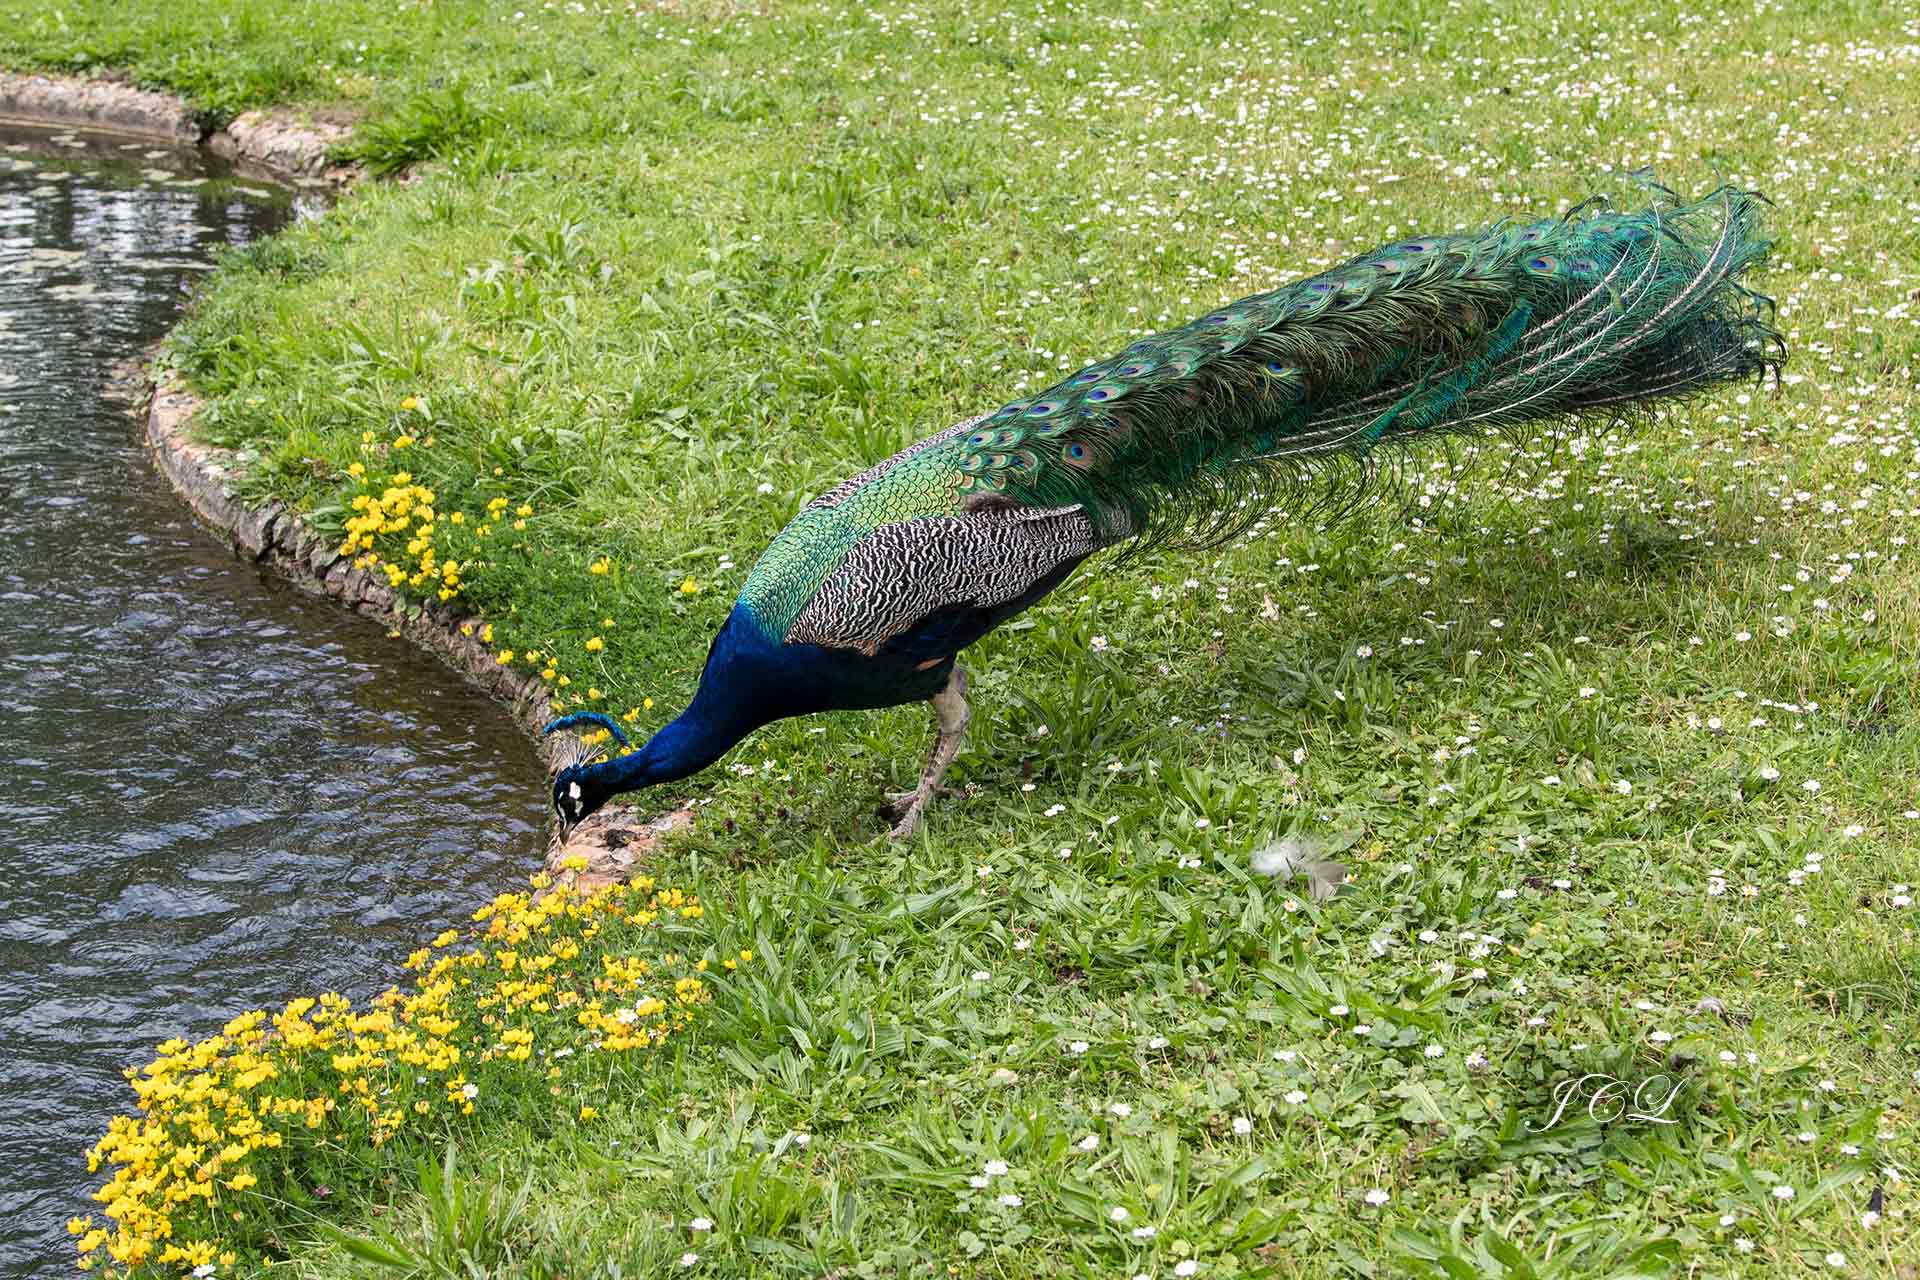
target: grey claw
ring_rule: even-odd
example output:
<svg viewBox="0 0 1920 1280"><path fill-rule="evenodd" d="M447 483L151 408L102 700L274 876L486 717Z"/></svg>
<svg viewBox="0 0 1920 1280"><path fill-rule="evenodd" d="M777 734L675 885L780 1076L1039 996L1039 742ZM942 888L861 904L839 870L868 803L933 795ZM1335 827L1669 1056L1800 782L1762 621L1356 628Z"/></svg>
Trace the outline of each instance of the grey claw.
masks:
<svg viewBox="0 0 1920 1280"><path fill-rule="evenodd" d="M903 840L911 837L917 829L921 820L922 808L918 803L908 806L888 833L891 840Z"/></svg>

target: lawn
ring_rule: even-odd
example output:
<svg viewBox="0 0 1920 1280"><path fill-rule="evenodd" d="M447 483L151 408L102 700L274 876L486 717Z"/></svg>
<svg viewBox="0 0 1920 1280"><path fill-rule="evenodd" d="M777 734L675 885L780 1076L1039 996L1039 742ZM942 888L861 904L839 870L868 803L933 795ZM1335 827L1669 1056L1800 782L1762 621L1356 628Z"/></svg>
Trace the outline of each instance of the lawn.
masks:
<svg viewBox="0 0 1920 1280"><path fill-rule="evenodd" d="M1875 4L1625 5L1221 3L809 5L67 0L0 29L0 65L125 73L219 115L275 103L355 116L354 154L377 172L326 215L225 259L164 358L209 396L205 432L245 456L245 484L392 564L398 590L469 611L505 660L547 673L563 700L655 728L688 698L711 636L758 550L807 498L904 444L1215 306L1404 236L1556 212L1597 191L1636 204L1635 168L1691 193L1729 180L1768 193L1777 247L1764 277L1793 355L1781 385L1732 388L1628 432L1575 431L1412 459L1392 500L1339 525L1280 509L1224 550L1091 566L972 652L974 735L920 836L890 844L874 802L916 778L930 723L921 708L777 724L648 807L695 799L702 818L648 869L707 905L674 934L692 955L752 953L646 1067L436 1110L381 1146L322 1153L345 1195L236 1199L260 1237L219 1274L367 1275L372 1252L509 1275L1155 1276L1911 1275L1920 1247L1920 964L1912 886L1920 881L1920 575L1906 545L1920 525L1920 21ZM1339 856L1352 882L1325 902L1254 864L1282 838ZM1558 1090L1592 1072L1652 1088L1594 1108Z"/></svg>

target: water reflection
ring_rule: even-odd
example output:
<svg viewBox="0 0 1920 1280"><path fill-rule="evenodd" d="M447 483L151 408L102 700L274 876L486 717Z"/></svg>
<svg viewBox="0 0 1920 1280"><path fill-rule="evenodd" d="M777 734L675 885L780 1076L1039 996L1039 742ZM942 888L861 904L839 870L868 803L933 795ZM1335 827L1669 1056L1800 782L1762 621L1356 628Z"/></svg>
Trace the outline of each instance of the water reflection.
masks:
<svg viewBox="0 0 1920 1280"><path fill-rule="evenodd" d="M263 235L289 216L286 202L133 143L106 152L0 135L0 659L0 714L13 740L0 756L0 1124L0 1266L8 1274L68 1274L72 1262L63 1221L90 1208L83 1153L111 1113L131 1103L119 1072L170 1035L210 1035L238 1009L328 988L363 994L385 984L409 946L533 867L540 839L541 777L531 749L483 696L374 626L266 578L194 526L142 454L137 424L105 398L111 367L176 322L185 292L219 246Z"/></svg>

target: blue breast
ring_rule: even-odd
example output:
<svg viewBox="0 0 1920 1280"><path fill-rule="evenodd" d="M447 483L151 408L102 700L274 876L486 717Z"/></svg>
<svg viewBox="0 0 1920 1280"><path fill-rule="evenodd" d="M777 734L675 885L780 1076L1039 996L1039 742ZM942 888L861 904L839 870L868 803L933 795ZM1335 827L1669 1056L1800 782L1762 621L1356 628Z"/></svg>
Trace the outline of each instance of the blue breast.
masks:
<svg viewBox="0 0 1920 1280"><path fill-rule="evenodd" d="M854 650L774 640L745 601L739 601L714 641L695 704L710 703L708 713L739 717L760 725L780 718L823 711L879 708L925 700L944 687L951 664L944 661L922 670L923 656L885 650L871 657Z"/></svg>

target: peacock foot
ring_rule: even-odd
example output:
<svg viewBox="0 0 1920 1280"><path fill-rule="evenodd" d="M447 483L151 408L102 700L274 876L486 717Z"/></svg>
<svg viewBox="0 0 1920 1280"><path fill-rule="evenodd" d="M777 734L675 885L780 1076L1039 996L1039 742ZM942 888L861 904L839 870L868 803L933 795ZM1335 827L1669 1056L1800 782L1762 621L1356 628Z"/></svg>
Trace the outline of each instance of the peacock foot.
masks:
<svg viewBox="0 0 1920 1280"><path fill-rule="evenodd" d="M952 789L941 787L931 789L924 793L918 790L884 793L884 802L876 808L878 815L892 824L891 839L905 839L917 829L929 801L936 795L954 796L960 793Z"/></svg>
<svg viewBox="0 0 1920 1280"><path fill-rule="evenodd" d="M884 791L882 802L878 809L879 813L891 821L897 820L913 807L919 796L918 790Z"/></svg>
<svg viewBox="0 0 1920 1280"><path fill-rule="evenodd" d="M937 721L936 740L922 774L920 785L913 791L888 793L880 814L894 820L891 836L895 840L909 838L917 828L927 805L934 795L941 792L940 781L962 744L970 713L964 700L967 678L964 671L956 666L951 671L947 685L929 700Z"/></svg>
<svg viewBox="0 0 1920 1280"><path fill-rule="evenodd" d="M889 832L889 838L896 841L908 839L918 830L926 804L922 801L910 802L897 811L898 815Z"/></svg>
<svg viewBox="0 0 1920 1280"><path fill-rule="evenodd" d="M883 801L877 808L877 816L891 824L890 838L896 840L907 839L917 829L925 802L919 791L912 790L901 792L885 792Z"/></svg>

